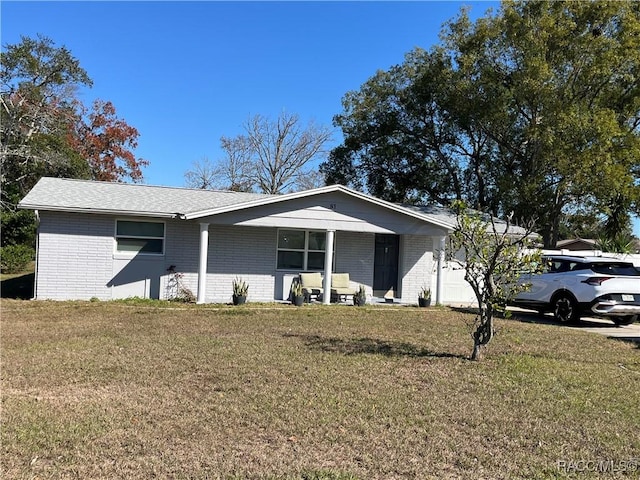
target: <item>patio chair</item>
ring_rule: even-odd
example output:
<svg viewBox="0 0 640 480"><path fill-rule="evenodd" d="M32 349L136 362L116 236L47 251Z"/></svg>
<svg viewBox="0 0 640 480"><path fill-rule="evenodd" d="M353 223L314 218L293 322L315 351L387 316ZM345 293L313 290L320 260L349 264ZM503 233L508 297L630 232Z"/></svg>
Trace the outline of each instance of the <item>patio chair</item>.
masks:
<svg viewBox="0 0 640 480"><path fill-rule="evenodd" d="M339 301L344 297L345 302L348 296L353 297L357 290L351 287L349 273L333 273L331 281L331 293L332 297L336 296Z"/></svg>
<svg viewBox="0 0 640 480"><path fill-rule="evenodd" d="M303 293L305 297L305 300L308 304L313 296L317 301L323 294L323 281L322 276L318 271L313 273L299 273L299 280L302 287Z"/></svg>

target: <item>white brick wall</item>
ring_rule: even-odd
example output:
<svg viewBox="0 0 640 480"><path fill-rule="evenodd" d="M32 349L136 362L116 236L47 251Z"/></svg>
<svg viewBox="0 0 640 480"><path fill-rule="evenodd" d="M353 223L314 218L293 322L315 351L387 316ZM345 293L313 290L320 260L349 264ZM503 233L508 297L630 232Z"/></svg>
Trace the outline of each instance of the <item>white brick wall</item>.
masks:
<svg viewBox="0 0 640 480"><path fill-rule="evenodd" d="M432 291L432 299L435 299L435 268L433 250L433 237L414 235L402 235L400 241L400 251L399 268L401 299L402 303L417 303L418 299L418 295L422 286L428 286Z"/></svg>
<svg viewBox="0 0 640 480"><path fill-rule="evenodd" d="M232 297L232 281L236 276L249 283L248 301L273 301L275 297L276 252L277 230L269 228L220 226L210 225L209 233L208 273L206 298L207 302L230 302Z"/></svg>
<svg viewBox="0 0 640 480"><path fill-rule="evenodd" d="M114 222L112 217L83 214L71 214L56 212L40 212L37 283L36 298L61 300L70 299L89 299L93 297L106 300L111 298L110 288L107 286L112 274Z"/></svg>
<svg viewBox="0 0 640 480"><path fill-rule="evenodd" d="M240 277L249 284L249 301L274 301L276 289L275 281L276 271L275 267L276 257L276 229L269 228L221 226L211 224L209 228L209 241L207 265L207 285L205 298L206 302L230 302L232 297L232 282L234 278ZM190 222L171 221L167 225L166 265L175 265L176 272L183 273L183 284L197 294L199 257L200 227L198 221ZM167 291L166 284L169 276L165 276L162 283L161 298L166 298Z"/></svg>
<svg viewBox="0 0 640 480"><path fill-rule="evenodd" d="M364 284L367 291L367 296L372 296L372 290L374 271L375 234L354 232L337 231L335 241L335 273L349 273L351 282L354 287L358 284Z"/></svg>
<svg viewBox="0 0 640 480"><path fill-rule="evenodd" d="M37 299L88 299L95 297L105 300L113 298L110 283L122 265L122 259L113 262L115 216L40 212L40 229L38 259ZM233 280L237 275L249 283L249 301L271 301L282 296L283 272L276 271L277 228L219 226L211 224L209 228L209 245L206 302L231 302ZM184 274L183 283L196 294L197 287L200 227L197 221L166 220L165 256L154 260L150 275L160 275L159 298L166 298L167 268L174 264L177 271ZM435 278L431 236L403 235L400 240L400 262L399 266L401 301L415 304L421 286L427 284L434 290ZM353 285L362 284L366 286L368 295L372 294L374 267L375 234L368 233L336 231L335 272L348 272Z"/></svg>
<svg viewBox="0 0 640 480"><path fill-rule="evenodd" d="M170 267L171 265L175 266L175 271L184 275L183 280L183 284L192 291L195 296L197 293L197 276L199 260L199 234L200 228L198 223L194 222L187 222L176 220L169 220L166 224L165 265L165 269ZM167 283L169 279L168 273L166 271L162 279L160 291L160 298L167 299Z"/></svg>

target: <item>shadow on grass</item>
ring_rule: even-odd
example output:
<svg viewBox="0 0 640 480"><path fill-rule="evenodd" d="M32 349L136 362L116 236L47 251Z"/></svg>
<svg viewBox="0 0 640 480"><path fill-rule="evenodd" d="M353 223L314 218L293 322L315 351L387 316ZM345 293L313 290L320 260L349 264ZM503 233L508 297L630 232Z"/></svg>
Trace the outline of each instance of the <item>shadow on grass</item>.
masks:
<svg viewBox="0 0 640 480"><path fill-rule="evenodd" d="M348 339L324 337L317 335L305 335L285 334L284 337L301 339L307 347L325 352L339 353L346 355L369 354L383 355L389 357L423 357L468 359L466 356L442 352L436 352L407 343L399 342L393 342L377 339L368 338Z"/></svg>
<svg viewBox="0 0 640 480"><path fill-rule="evenodd" d="M513 311L510 319L524 323L533 323L563 327L569 327L573 329L599 333L610 339L634 343L640 350L640 331L637 327L637 324L633 324L635 328L617 327L614 322L606 319L592 318L581 318L579 322L575 324L566 324L555 320L552 315L521 311ZM621 334L607 334L614 331L610 329L614 329L623 332L628 331L629 335Z"/></svg>
<svg viewBox="0 0 640 480"><path fill-rule="evenodd" d="M507 319L518 321L524 323L536 323L548 325L567 326L559 322L554 319L553 316L541 314L534 312L516 310L518 311L511 311L511 316ZM478 309L471 307L451 307L452 310L461 313L473 315L478 315ZM505 319L505 315L500 313L494 315L494 318Z"/></svg>
<svg viewBox="0 0 640 480"><path fill-rule="evenodd" d="M640 337L625 337L619 336L621 337L615 337L611 336L607 338L609 338L615 340L631 343L635 345L635 348L640 350Z"/></svg>
<svg viewBox="0 0 640 480"><path fill-rule="evenodd" d="M584 317L574 324L566 324L555 320L553 316L549 314L542 314L530 312L518 311L513 311L510 319L526 323L538 323L543 324L577 328L578 329L584 328L595 329L605 329L618 328L614 322L608 319Z"/></svg>
<svg viewBox="0 0 640 480"><path fill-rule="evenodd" d="M0 282L0 297L10 299L33 299L35 274L33 273L23 275L5 279Z"/></svg>

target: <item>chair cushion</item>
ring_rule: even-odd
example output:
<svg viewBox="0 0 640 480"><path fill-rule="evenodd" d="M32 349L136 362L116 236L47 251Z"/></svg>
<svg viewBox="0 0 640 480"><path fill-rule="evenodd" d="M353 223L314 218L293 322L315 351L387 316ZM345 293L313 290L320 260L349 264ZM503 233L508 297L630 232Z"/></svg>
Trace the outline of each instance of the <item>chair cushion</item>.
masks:
<svg viewBox="0 0 640 480"><path fill-rule="evenodd" d="M332 275L332 280L331 284L332 288L341 289L350 289L350 279L348 273L337 273Z"/></svg>
<svg viewBox="0 0 640 480"><path fill-rule="evenodd" d="M300 273L300 281L303 288L312 289L310 288L317 289L323 289L322 275L318 272L313 273Z"/></svg>

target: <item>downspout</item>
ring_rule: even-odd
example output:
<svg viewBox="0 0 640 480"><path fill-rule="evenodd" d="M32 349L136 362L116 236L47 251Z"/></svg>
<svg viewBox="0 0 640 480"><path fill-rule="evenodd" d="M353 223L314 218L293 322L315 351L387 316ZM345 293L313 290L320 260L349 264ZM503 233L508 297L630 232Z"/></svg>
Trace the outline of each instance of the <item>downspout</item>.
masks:
<svg viewBox="0 0 640 480"><path fill-rule="evenodd" d="M31 300L36 300L37 298L38 268L39 260L39 241L40 219L38 210L34 210L36 221L36 233L35 256L34 281L33 291L33 295Z"/></svg>

